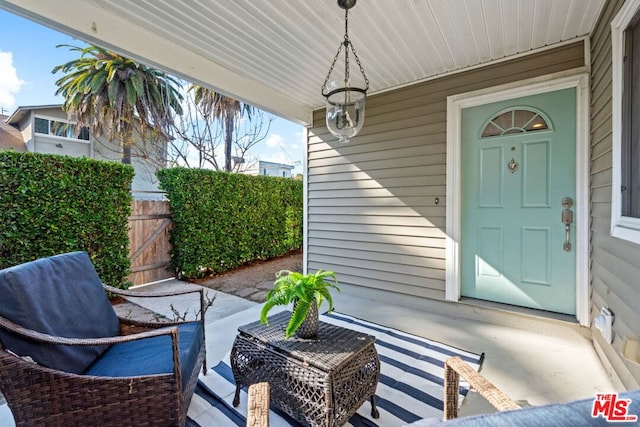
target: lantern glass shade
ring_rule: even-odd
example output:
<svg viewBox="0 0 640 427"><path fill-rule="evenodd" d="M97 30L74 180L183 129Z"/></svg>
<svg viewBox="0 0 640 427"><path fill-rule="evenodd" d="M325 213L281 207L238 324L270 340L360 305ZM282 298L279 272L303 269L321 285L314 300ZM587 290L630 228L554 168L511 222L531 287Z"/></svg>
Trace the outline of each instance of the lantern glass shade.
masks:
<svg viewBox="0 0 640 427"><path fill-rule="evenodd" d="M357 135L363 125L365 117L366 88L350 87L348 82L341 81L331 81L327 84L326 109L326 123L329 130L333 135L339 138L339 142L344 143L348 143L353 136Z"/></svg>

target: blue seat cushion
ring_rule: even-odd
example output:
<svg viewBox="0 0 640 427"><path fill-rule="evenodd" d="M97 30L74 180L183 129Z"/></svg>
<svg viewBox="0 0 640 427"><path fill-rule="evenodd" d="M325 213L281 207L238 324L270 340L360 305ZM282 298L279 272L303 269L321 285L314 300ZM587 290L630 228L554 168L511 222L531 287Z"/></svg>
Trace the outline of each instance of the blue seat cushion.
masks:
<svg viewBox="0 0 640 427"><path fill-rule="evenodd" d="M99 338L117 336L120 331L119 320L106 295L99 277L87 253L83 252L73 252L36 260L5 269L0 271L0 315L26 328L55 336L70 338ZM21 356L29 356L37 363L53 369L74 373L81 373L108 348L108 345L100 346L68 346L45 344L29 340L0 329L0 340L6 348Z"/></svg>
<svg viewBox="0 0 640 427"><path fill-rule="evenodd" d="M171 337L167 335L122 343L114 344L91 366L85 371L85 375L109 377L124 377L173 373L173 358ZM182 375L183 388L186 384L197 361L203 338L202 328L200 322L189 322L178 325L180 370Z"/></svg>

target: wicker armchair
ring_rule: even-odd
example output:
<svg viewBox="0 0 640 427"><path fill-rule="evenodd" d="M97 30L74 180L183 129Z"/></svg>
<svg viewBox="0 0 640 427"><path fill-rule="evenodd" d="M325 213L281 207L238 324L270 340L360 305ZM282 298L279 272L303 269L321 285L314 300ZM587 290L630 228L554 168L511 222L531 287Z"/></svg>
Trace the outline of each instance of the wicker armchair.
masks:
<svg viewBox="0 0 640 427"><path fill-rule="evenodd" d="M42 259L0 271L0 292L3 296L0 302L0 390L5 396L17 426L123 426L142 425L183 426L201 367L205 373L204 319L194 322L144 323L117 318L104 290L127 296L133 293L102 285L86 253L76 252ZM200 291L201 309L205 304L202 291L191 288L180 292L144 294L150 297L168 296ZM116 334L105 333L104 327L112 323Z"/></svg>
<svg viewBox="0 0 640 427"><path fill-rule="evenodd" d="M247 427L269 427L270 384L266 382L261 382L259 383L255 383L249 386L248 393Z"/></svg>
<svg viewBox="0 0 640 427"><path fill-rule="evenodd" d="M519 409L519 405L472 368L458 356L448 358L445 362L444 378L444 420L457 418L458 414L458 400L459 380L461 376L469 382L469 384L495 408L500 411Z"/></svg>

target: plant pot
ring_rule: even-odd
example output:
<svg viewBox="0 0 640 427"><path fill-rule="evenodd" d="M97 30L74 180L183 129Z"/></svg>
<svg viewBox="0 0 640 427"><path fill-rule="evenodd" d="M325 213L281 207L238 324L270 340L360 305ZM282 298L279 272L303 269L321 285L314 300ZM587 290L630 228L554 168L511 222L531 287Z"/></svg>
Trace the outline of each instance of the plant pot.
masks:
<svg viewBox="0 0 640 427"><path fill-rule="evenodd" d="M295 335L300 338L306 339L313 338L317 336L318 327L319 323L319 318L318 307L315 302L311 304L309 310L305 319L298 329L296 330ZM295 302L294 304L294 311L295 309Z"/></svg>

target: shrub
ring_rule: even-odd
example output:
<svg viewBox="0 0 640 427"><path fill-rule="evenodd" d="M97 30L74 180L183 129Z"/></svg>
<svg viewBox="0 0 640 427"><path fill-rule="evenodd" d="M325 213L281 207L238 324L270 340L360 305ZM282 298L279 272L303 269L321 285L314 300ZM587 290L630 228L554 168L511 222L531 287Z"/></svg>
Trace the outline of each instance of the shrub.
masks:
<svg viewBox="0 0 640 427"><path fill-rule="evenodd" d="M302 215L303 193L301 181L276 177L252 176L198 169L173 168L158 171L161 188L166 191L170 202L173 225L171 233L172 253L172 266L182 275L189 278L201 277L212 272L221 272L253 261L283 255L302 246Z"/></svg>
<svg viewBox="0 0 640 427"><path fill-rule="evenodd" d="M71 157L6 151L0 153L0 222L0 269L43 257L78 250L87 251L104 283L117 287L125 287L130 263L128 257L128 222L131 200L129 189L133 174L133 168L118 163Z"/></svg>

